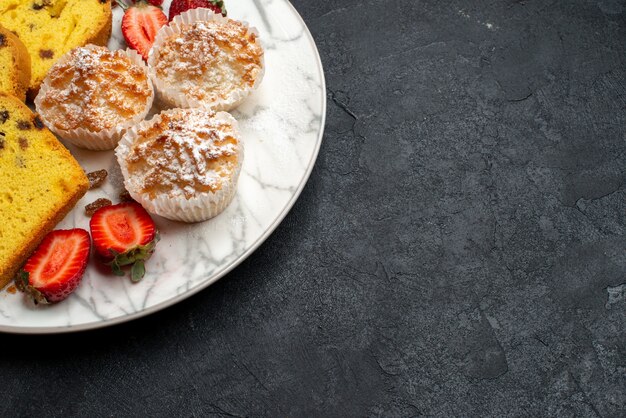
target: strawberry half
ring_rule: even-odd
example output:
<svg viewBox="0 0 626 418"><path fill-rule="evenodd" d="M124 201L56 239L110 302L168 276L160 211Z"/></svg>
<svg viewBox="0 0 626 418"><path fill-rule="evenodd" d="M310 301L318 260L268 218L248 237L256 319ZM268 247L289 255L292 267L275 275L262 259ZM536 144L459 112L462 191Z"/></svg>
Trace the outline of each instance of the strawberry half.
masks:
<svg viewBox="0 0 626 418"><path fill-rule="evenodd" d="M16 288L30 295L36 303L49 303L58 302L68 297L76 288L79 284L86 268L90 251L91 244L88 232L82 229L73 229L69 230L55 230L48 234L18 274L15 280Z"/></svg>
<svg viewBox="0 0 626 418"><path fill-rule="evenodd" d="M141 0L133 4L128 3L129 0L117 0L118 4L125 10L121 25L122 32L127 44L130 48L135 49L146 61L149 52L154 42L157 33L162 26L166 25L168 21L166 16L160 8Z"/></svg>
<svg viewBox="0 0 626 418"><path fill-rule="evenodd" d="M135 202L126 202L120 204L103 207L95 212L90 221L90 228L95 249L97 253L104 262L111 267L113 273L120 276L125 275L121 267L131 265L131 280L138 283L145 274L145 267L144 263L152 254L159 239L158 232L154 222L146 210L139 204Z"/></svg>
<svg viewBox="0 0 626 418"><path fill-rule="evenodd" d="M169 22L176 16L188 10L198 8L206 8L210 9L217 14L221 14L225 17L227 13L224 2L221 0L173 0L170 6L169 13Z"/></svg>
<svg viewBox="0 0 626 418"><path fill-rule="evenodd" d="M155 6L162 6L163 2L163 0L148 0L146 1ZM112 0L112 7L118 6L117 5L116 0ZM132 0L130 0L134 3L136 1Z"/></svg>

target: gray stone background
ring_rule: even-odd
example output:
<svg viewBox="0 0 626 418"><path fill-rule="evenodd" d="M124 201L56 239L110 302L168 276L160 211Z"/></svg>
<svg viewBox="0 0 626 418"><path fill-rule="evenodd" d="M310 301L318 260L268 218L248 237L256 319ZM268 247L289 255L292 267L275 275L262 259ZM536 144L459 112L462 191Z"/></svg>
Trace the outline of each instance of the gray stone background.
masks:
<svg viewBox="0 0 626 418"><path fill-rule="evenodd" d="M624 416L626 404L626 0L519 1L297 0L293 3L312 30L324 64L328 90L327 125L320 156L305 191L282 225L254 255L216 285L173 307L146 318L99 331L49 337L0 336L0 416L362 416Z"/></svg>

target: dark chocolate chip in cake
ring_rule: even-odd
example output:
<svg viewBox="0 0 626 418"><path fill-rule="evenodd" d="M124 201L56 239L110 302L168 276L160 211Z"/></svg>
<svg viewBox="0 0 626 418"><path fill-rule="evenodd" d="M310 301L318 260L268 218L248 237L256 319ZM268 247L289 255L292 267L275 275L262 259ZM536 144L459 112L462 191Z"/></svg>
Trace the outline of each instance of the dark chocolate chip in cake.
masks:
<svg viewBox="0 0 626 418"><path fill-rule="evenodd" d="M0 123L5 123L7 119L8 120L10 116L8 111L6 110L2 110L4 111L0 111Z"/></svg>
<svg viewBox="0 0 626 418"><path fill-rule="evenodd" d="M37 3L33 3L32 8L34 10L40 10L44 8L44 4Z"/></svg>
<svg viewBox="0 0 626 418"><path fill-rule="evenodd" d="M23 150L24 150L28 148L28 141L26 138L22 137L21 136L18 140L20 148Z"/></svg>
<svg viewBox="0 0 626 418"><path fill-rule="evenodd" d="M5 140L2 138L0 138L0 150L4 149L5 147Z"/></svg>
<svg viewBox="0 0 626 418"><path fill-rule="evenodd" d="M4 34L0 34L0 47L2 47L6 46L6 39Z"/></svg>

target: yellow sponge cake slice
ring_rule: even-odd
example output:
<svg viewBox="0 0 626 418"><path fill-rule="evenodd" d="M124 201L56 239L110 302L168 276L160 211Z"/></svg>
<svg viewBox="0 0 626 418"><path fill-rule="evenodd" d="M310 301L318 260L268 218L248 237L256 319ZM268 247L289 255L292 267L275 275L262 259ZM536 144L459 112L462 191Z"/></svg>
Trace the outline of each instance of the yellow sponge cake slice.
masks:
<svg viewBox="0 0 626 418"><path fill-rule="evenodd" d="M0 288L4 287L12 278L48 232L52 230L65 216L85 193L89 185L87 177L78 163L69 152L43 124L39 117L17 98L0 93Z"/></svg>
<svg viewBox="0 0 626 418"><path fill-rule="evenodd" d="M43 79L50 68L60 57L73 48L91 43L105 46L111 33L111 0L0 0L0 24L17 35L27 48L31 59L31 79L29 97L35 96Z"/></svg>
<svg viewBox="0 0 626 418"><path fill-rule="evenodd" d="M11 32L0 26L0 92L11 94L25 101L26 90L30 87L30 56L24 44Z"/></svg>

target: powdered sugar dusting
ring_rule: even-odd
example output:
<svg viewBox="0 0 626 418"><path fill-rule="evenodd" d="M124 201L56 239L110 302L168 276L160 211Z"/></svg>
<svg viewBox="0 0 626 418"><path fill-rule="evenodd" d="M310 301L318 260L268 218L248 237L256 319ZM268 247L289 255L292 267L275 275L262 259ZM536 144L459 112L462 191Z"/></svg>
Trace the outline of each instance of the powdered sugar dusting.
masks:
<svg viewBox="0 0 626 418"><path fill-rule="evenodd" d="M149 61L153 71L153 76L168 89L176 90L187 99L203 103L208 107L220 107L213 105L230 100L238 92L253 88L263 74L263 50L254 31L250 31L246 25L235 20L214 18L214 20L189 23L180 22L172 27L173 33L161 40L158 38Z"/></svg>
<svg viewBox="0 0 626 418"><path fill-rule="evenodd" d="M228 118L216 117L215 113L200 109L187 109L161 114L155 122L139 129L126 159L128 167L129 177L142 193L146 193L153 199L162 193L172 197L184 196L188 200L197 193L214 192L220 189L225 181L230 181L241 161L240 151L241 146L234 126Z"/></svg>
<svg viewBox="0 0 626 418"><path fill-rule="evenodd" d="M93 132L109 129L129 121L146 110L151 105L152 89L145 69L133 63L123 51L110 51L106 48L90 45L72 50L51 69L44 83L47 87L37 101L39 111L48 124L59 130L65 131L80 128Z"/></svg>
<svg viewBox="0 0 626 418"><path fill-rule="evenodd" d="M127 320L161 309L211 284L247 256L267 237L288 211L305 183L319 148L323 128L326 97L322 72L314 44L305 27L287 0L239 0L229 3L229 15L258 27L265 50L266 71L263 81L237 109L234 114L238 121L239 138L245 141L245 156L238 182L219 190L223 195L210 200L202 199L169 198L166 202L140 200L141 204L154 215L161 234L160 248L149 261L147 274L140 284L133 284L128 280L114 280L100 269L90 265L77 291L64 303L41 310L26 306L21 297L4 293L0 310L0 330L23 332L53 332L93 328ZM106 168L111 175L101 188L90 191L58 228L89 228L89 219L83 213L83 206L100 197L117 202L122 183L130 191L131 184L123 180L124 168L117 165L121 155L126 155L129 143L124 136L120 142L114 160L110 152L88 152L69 146L72 152L87 171ZM119 24L124 11L117 7L114 11L113 37L109 45L112 49L125 48ZM133 132L148 122L141 122L128 129ZM170 220L201 223L184 224ZM164 0L165 11L171 0ZM132 195L138 202L143 196Z"/></svg>

